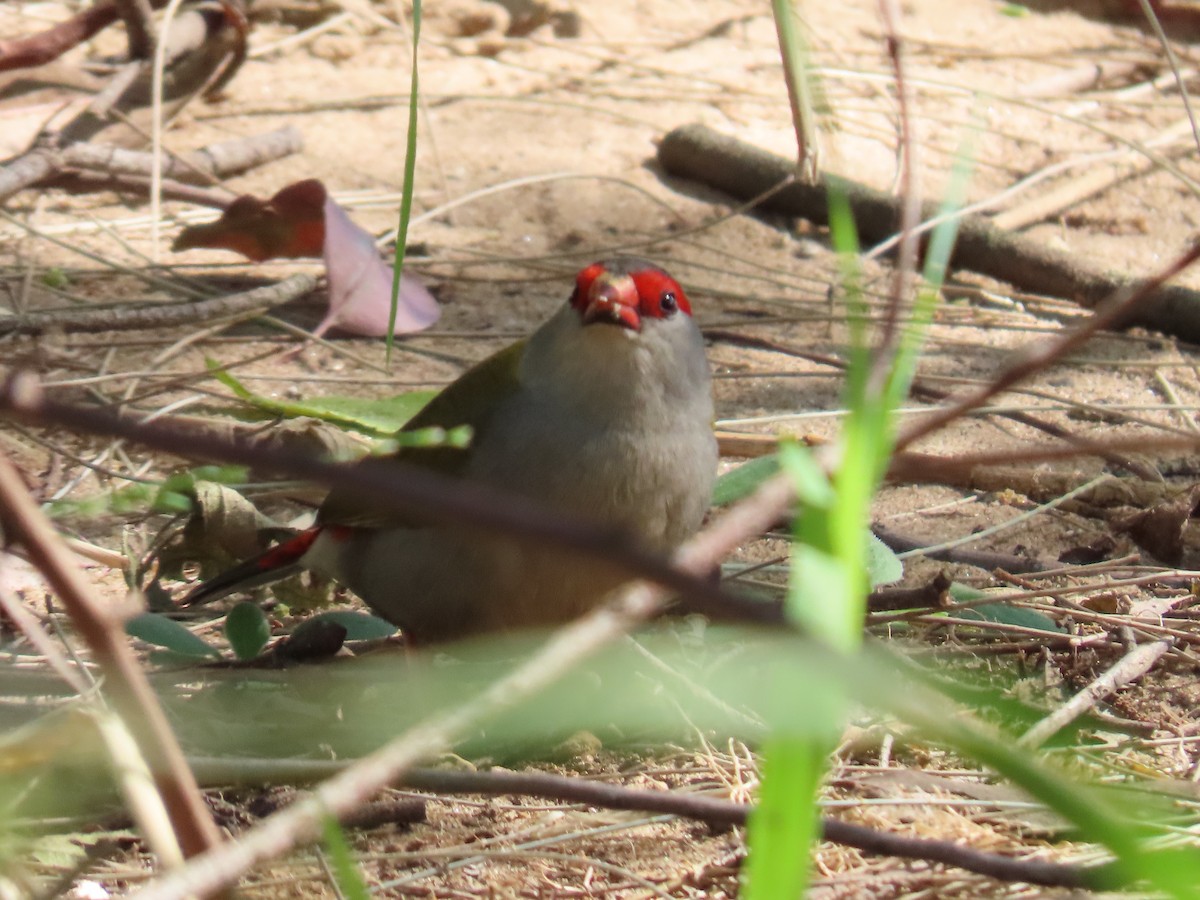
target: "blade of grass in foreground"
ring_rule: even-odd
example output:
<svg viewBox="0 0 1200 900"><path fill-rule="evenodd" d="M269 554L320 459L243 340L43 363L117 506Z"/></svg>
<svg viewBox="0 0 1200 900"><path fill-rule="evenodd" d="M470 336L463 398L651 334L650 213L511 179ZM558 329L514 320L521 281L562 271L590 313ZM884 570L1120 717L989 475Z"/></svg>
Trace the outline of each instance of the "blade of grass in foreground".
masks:
<svg viewBox="0 0 1200 900"><path fill-rule="evenodd" d="M399 292L405 256L414 189L417 142L419 80L418 69L418 57L422 12L422 0L413 0L412 17L412 46L409 109L403 186L395 249L391 305L387 338L387 357L390 363L399 301Z"/></svg>
<svg viewBox="0 0 1200 900"><path fill-rule="evenodd" d="M793 479L801 506L794 525L791 578L787 604L789 615L811 635L844 654L854 655L860 647L868 592L867 565L870 506L892 451L894 439L893 410L906 395L937 299L937 287L923 290L882 390L871 389L871 352L866 331L867 311L858 287L857 267L858 243L852 212L845 196L832 191L829 200L831 236L842 267L850 342L845 394L849 412L842 431L842 452L837 472L828 480L815 462L796 446L781 447L780 462ZM800 896L808 884L809 848L815 838L816 804L828 754L834 749L846 707L839 684L793 685L793 690L828 692L828 719L806 736L777 735L765 744L760 805L750 821L746 893L752 899ZM929 264L939 283L953 243L953 221L939 228L938 256ZM969 167L957 167L947 205L961 203Z"/></svg>
<svg viewBox="0 0 1200 900"><path fill-rule="evenodd" d="M370 900L370 893L354 859L341 827L334 817L326 816L323 821L323 834L324 842L330 858L330 867L337 889L338 895L345 900Z"/></svg>
<svg viewBox="0 0 1200 900"><path fill-rule="evenodd" d="M809 860L807 850L819 836L819 817L816 803L826 766L824 744L807 737L777 737L768 741L761 751L763 784L758 805L751 816L748 825L748 843L752 849L746 863L744 896L749 899L802 896L806 885Z"/></svg>
<svg viewBox="0 0 1200 900"><path fill-rule="evenodd" d="M793 481L800 505L793 527L792 566L787 602L788 613L807 633L840 652L853 655L860 646L867 591L866 564L869 505L886 455L887 410L868 400L869 353L857 278L846 277L851 347L846 392L850 412L844 428L843 453L835 479L830 480L809 453L794 445L781 445L780 462ZM821 692L820 723L811 723L807 734L776 734L764 745L759 805L749 820L745 894L753 900L802 896L807 885L810 865L808 850L817 836L817 800L828 757L840 734L846 707L842 684L834 683L771 685L775 691ZM843 268L852 273L858 247L853 221L845 198L830 196L830 219Z"/></svg>

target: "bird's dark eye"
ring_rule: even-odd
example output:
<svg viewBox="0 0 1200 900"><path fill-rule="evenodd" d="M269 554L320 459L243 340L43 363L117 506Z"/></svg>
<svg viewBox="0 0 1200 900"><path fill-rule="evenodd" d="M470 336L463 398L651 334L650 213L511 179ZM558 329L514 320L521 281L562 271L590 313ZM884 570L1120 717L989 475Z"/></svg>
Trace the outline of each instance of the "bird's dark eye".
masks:
<svg viewBox="0 0 1200 900"><path fill-rule="evenodd" d="M669 290L664 292L660 295L659 304L662 313L667 315L674 314L678 309L678 301L675 293Z"/></svg>

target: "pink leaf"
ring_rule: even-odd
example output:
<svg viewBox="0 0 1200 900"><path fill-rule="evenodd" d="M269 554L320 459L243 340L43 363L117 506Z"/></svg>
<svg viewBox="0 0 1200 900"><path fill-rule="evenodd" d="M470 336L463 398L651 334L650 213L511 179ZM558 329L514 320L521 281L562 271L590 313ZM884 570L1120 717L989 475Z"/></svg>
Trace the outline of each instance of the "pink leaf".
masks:
<svg viewBox="0 0 1200 900"><path fill-rule="evenodd" d="M329 284L329 311L314 333L318 338L333 326L352 333L367 336L387 335L391 306L392 268L381 259L371 235L353 222L344 210L329 197L324 206L325 230L324 256ZM406 275L401 279L395 325L396 334L419 331L435 323L440 315L440 308L435 299L419 281Z"/></svg>

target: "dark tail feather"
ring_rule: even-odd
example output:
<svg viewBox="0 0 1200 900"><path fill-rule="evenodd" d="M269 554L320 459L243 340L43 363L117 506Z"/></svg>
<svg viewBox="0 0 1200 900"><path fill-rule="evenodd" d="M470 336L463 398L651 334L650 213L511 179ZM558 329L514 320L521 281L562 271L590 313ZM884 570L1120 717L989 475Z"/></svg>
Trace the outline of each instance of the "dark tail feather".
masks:
<svg viewBox="0 0 1200 900"><path fill-rule="evenodd" d="M303 570L300 561L320 532L321 527L313 527L219 574L193 589L180 602L181 608L207 603L239 590L248 590L280 580Z"/></svg>

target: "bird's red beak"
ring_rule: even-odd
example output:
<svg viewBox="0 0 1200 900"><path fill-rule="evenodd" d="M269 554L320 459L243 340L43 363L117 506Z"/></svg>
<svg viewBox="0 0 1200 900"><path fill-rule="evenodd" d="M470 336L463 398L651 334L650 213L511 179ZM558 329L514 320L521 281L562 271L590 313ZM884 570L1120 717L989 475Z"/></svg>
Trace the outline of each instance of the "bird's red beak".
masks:
<svg viewBox="0 0 1200 900"><path fill-rule="evenodd" d="M614 275L604 271L595 278L590 286L582 312L583 324L604 323L614 324L634 331L640 331L641 321L639 292L633 278L628 275Z"/></svg>

